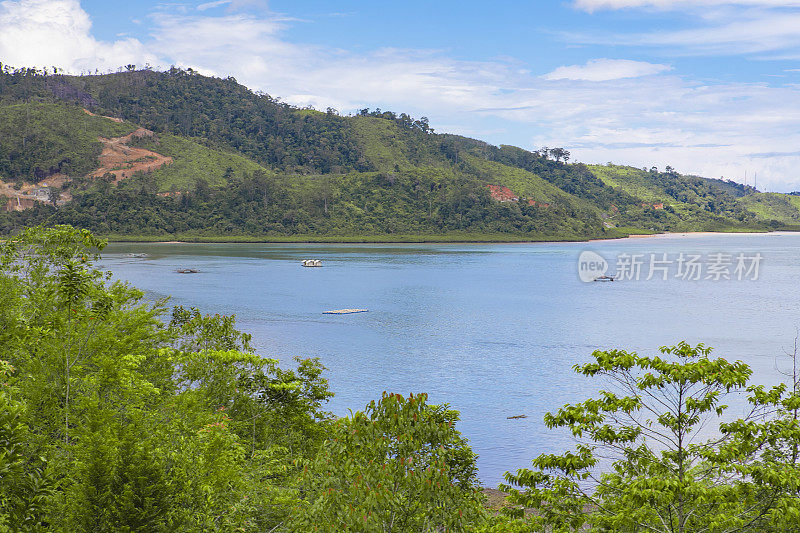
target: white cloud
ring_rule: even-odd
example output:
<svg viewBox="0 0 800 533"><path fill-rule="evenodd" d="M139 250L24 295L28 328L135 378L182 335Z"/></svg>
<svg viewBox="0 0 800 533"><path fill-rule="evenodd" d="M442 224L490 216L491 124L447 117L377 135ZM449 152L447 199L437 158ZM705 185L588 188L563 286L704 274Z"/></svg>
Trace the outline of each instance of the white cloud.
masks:
<svg viewBox="0 0 800 533"><path fill-rule="evenodd" d="M197 11L203 11L224 5L230 4L232 0L218 0L214 1L203 3L197 6Z"/></svg>
<svg viewBox="0 0 800 533"><path fill-rule="evenodd" d="M673 19L670 25L685 24L684 28L663 29L663 19L657 19L655 26L644 30L622 33L601 32L587 33L564 33L564 38L572 43L652 47L656 53L675 55L744 55L761 59L800 58L800 0L575 0L574 7L591 13L600 10L638 9L680 12L683 17Z"/></svg>
<svg viewBox="0 0 800 533"><path fill-rule="evenodd" d="M455 62L434 51L382 49L362 54L354 54L339 50L288 43L282 37L283 21L247 15L227 15L220 17L158 17L154 34L154 46L178 64L198 68L203 72L224 76L232 75L250 87L266 91L296 105L313 105L320 108L331 106L344 110L382 102L397 108L421 103L427 98L434 102L445 101L448 108L478 107L483 94L507 75L508 67L500 63ZM202 47L197 46L198 42L207 43Z"/></svg>
<svg viewBox="0 0 800 533"><path fill-rule="evenodd" d="M601 10L613 10L637 8L652 8L664 10L717 6L744 6L767 7L795 7L800 6L800 1L796 0L575 0L573 4L576 8L590 12Z"/></svg>
<svg viewBox="0 0 800 533"><path fill-rule="evenodd" d="M157 62L156 56L146 50L137 39L123 39L113 42L98 41L91 36L91 20L77 0L7 0L0 3L0 57L6 64L43 67L57 66L72 71L97 68L108 69L131 63Z"/></svg>
<svg viewBox="0 0 800 533"><path fill-rule="evenodd" d="M199 4L196 9L202 12L207 10L223 6L228 6L228 11L237 11L251 9L264 11L268 9L268 5L266 0L215 0Z"/></svg>
<svg viewBox="0 0 800 533"><path fill-rule="evenodd" d="M596 82L639 77L656 74L671 70L670 65L656 64L640 61L611 59L593 59L582 65L561 66L542 77L548 80L580 80Z"/></svg>
<svg viewBox="0 0 800 533"><path fill-rule="evenodd" d="M635 46L648 46L681 54L722 55L750 55L757 54L762 57L769 54L779 53L783 55L797 56L800 52L800 12L773 12L769 11L738 17L729 17L695 28L670 31L657 31L623 35L589 36L576 36L575 40L587 43L600 43Z"/></svg>

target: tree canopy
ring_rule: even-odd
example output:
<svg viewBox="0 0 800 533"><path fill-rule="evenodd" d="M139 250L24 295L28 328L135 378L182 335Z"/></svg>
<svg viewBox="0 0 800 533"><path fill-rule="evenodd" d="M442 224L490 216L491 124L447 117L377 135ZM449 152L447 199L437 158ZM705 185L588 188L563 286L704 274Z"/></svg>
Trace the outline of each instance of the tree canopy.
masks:
<svg viewBox="0 0 800 533"><path fill-rule="evenodd" d="M643 356L621 350L595 351L592 362L574 367L583 376L606 378L607 388L600 391L600 397L564 407L544 417L548 428L567 428L579 441L575 450L560 454L542 454L533 460L533 468L506 474L510 502L536 510L527 517L536 528L549 528L554 531L574 531L588 526L594 531L648 531L668 533L756 531L779 531L783 524L800 516L796 496L799 476L794 448L785 444L798 442L800 429L793 411L800 400L795 389L780 385L770 389L747 385L752 371L744 363L710 358L711 349L701 345L691 346L685 343L661 348L661 356ZM749 414L726 422L726 397L746 390L751 407ZM718 431L707 431L715 423Z"/></svg>

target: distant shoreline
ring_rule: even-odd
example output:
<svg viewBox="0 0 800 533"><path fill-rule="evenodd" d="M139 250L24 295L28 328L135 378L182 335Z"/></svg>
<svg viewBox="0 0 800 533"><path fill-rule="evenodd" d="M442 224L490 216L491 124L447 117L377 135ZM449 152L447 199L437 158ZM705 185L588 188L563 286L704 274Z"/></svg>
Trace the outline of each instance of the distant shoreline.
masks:
<svg viewBox="0 0 800 533"><path fill-rule="evenodd" d="M623 240L628 239L687 238L729 235L781 235L799 233L792 231L741 231L725 232L699 231L697 232L673 232L621 235L617 237L605 237L589 239L514 239L485 237L465 238L443 236L437 240L436 236L400 236L396 239L383 239L379 237L314 237L304 236L280 238L263 238L241 236L228 238L198 237L185 240L151 240L145 237L112 236L108 238L108 243L121 244L294 244L530 244L580 242L584 243Z"/></svg>
<svg viewBox="0 0 800 533"><path fill-rule="evenodd" d="M649 239L668 238L686 238L740 235L744 236L757 235L787 235L800 233L796 231L791 231L782 230L778 231L757 231L735 232L713 232L709 231L687 232L670 232L647 234L630 235L621 239L636 239L645 238ZM612 241L620 239L592 239L584 242Z"/></svg>

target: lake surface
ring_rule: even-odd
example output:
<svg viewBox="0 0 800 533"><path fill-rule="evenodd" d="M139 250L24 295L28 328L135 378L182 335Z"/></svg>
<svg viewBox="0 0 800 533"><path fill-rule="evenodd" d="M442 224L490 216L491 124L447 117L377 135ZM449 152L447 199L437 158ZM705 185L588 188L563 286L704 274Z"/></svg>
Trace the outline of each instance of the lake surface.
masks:
<svg viewBox="0 0 800 533"><path fill-rule="evenodd" d="M593 350L617 347L652 354L659 346L676 344L680 340L714 346L716 355L751 364L757 383L779 379L800 322L800 234L664 236L584 243L409 245L205 244L111 244L99 265L144 290L153 298L170 296L172 305L196 306L205 313L236 314L239 329L251 333L258 352L289 365L294 355L321 358L335 396L327 407L338 416L361 408L384 392L427 392L432 403L448 403L462 414L459 427L478 455L481 482L496 486L505 471L528 466L539 453L564 450L573 444L565 434L548 432L541 421L544 413L595 394L600 384L575 375L571 366L587 360ZM641 278L604 283L583 283L578 276L578 256L587 249L602 255L610 264L609 273L628 262L626 257L641 254ZM699 281L676 278L680 253L701 255L705 268ZM737 255L749 258L761 253L757 279L736 280ZM705 279L715 253L730 255L729 280ZM665 281L662 270L646 281L651 253L672 261ZM324 310L362 307L370 312L346 315L323 315ZM322 259L323 268L302 268L301 259ZM198 268L199 274L177 275L177 268ZM128 258L127 253L148 253L148 258ZM523 414L529 418L510 420L506 417Z"/></svg>

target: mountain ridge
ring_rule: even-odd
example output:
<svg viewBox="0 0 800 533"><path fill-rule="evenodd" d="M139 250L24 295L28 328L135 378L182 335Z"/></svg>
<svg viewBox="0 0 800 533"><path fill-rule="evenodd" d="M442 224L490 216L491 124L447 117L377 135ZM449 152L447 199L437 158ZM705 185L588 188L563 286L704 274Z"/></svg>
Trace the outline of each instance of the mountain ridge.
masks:
<svg viewBox="0 0 800 533"><path fill-rule="evenodd" d="M37 70L2 68L0 74L0 117L11 117L0 125L0 181L33 184L55 169L70 177L55 195L69 194L70 202L37 202L29 209L0 216L0 227L6 234L35 223L74 223L105 234L162 236L175 234L264 237L418 235L497 235L517 239L555 240L622 236L632 232L712 230L723 231L792 229L800 210L792 201L777 215L748 198L757 192L732 182L623 166L568 163L568 151L533 152L507 145L494 146L476 139L434 132L426 118L415 119L404 113L363 110L353 115L294 108L262 93L254 93L231 78L204 77L190 70L135 70L96 76L45 75ZM102 153L104 139L119 138L137 131L153 132L131 138L125 149L151 154L150 168L131 168L124 180L90 172ZM492 187L508 187L512 195L496 196Z"/></svg>

